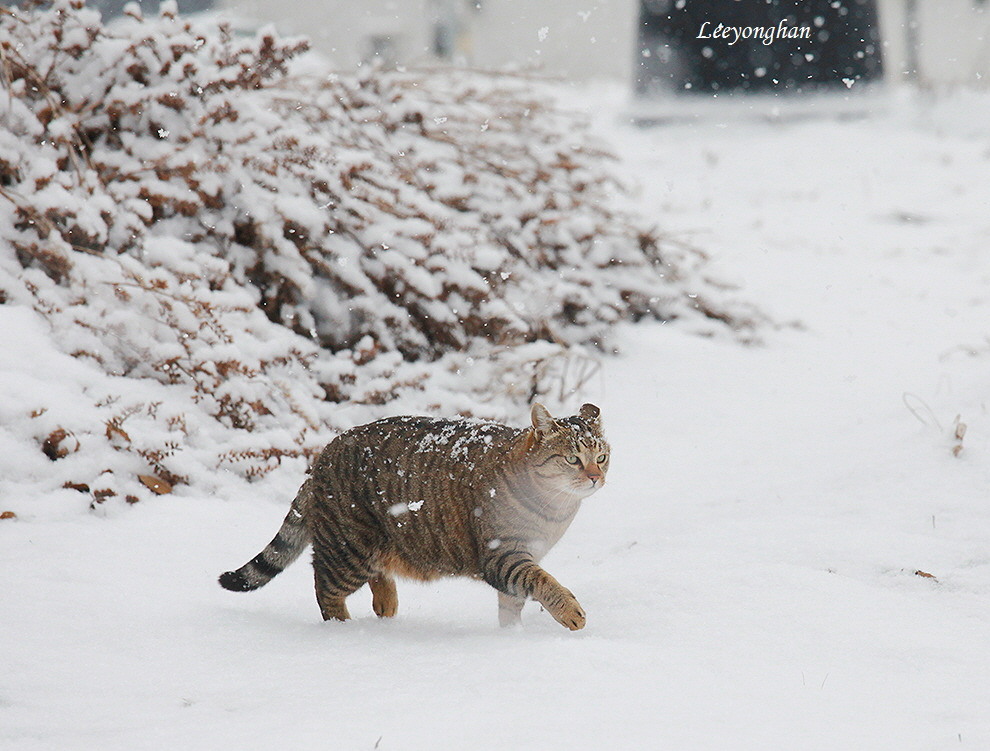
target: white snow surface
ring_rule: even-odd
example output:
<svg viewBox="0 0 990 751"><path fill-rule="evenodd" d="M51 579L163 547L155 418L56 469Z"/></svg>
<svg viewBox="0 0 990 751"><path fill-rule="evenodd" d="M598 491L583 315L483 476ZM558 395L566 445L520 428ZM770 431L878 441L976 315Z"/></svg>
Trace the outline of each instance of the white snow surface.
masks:
<svg viewBox="0 0 990 751"><path fill-rule="evenodd" d="M544 565L578 596L589 617L584 631L568 633L531 602L518 629L497 628L495 591L477 581L399 582L400 613L393 621L376 620L366 590L352 597L350 623L321 623L306 562L300 561L258 593L238 594L220 589L215 576L248 560L273 536L304 473L293 464L250 486L232 475L212 498L170 494L129 506L117 500L88 511L89 496L63 489L26 506L12 477L45 476L52 463L39 451L27 451L15 417L35 400L70 405L105 376L54 349L36 313L0 304L0 508L18 515L0 522L0 748L7 749L451 749L990 749L990 428L990 266L990 96L861 100L862 117L839 117L829 111L773 120L727 106L643 129L629 125L615 96L584 92L574 102L593 102L598 123L619 151L625 172L644 186L635 207L651 213L666 231L709 252L715 273L731 280L778 325L764 327L757 345L695 335L677 324L628 326L620 334L622 353L608 360L584 396L601 406L613 454L607 486L589 500ZM968 427L956 456L956 417Z"/></svg>

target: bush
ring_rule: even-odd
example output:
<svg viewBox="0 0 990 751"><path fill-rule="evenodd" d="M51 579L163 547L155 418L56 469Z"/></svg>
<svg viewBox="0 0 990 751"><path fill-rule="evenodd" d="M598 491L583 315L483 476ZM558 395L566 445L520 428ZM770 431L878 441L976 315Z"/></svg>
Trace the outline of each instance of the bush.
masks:
<svg viewBox="0 0 990 751"><path fill-rule="evenodd" d="M594 365L593 351L605 349L610 325L643 318L741 323L706 299L717 290L699 276L700 255L662 246L656 232L619 208L623 188L610 172L610 157L589 135L581 120L555 107L544 85L512 76L368 69L350 75L331 73L305 52L306 43L263 32L251 41L177 16L174 4L147 20L131 5L125 18L111 26L77 0L61 0L50 7L0 11L0 285L0 302L31 306L49 321L56 345L112 376L91 396L96 413L54 414L46 407L32 409L31 434L59 460L66 443L90 460L75 462L72 487L132 499L185 482L207 489L218 467L259 478L287 458L310 459L334 431L399 408L507 417L537 395L566 397Z"/></svg>

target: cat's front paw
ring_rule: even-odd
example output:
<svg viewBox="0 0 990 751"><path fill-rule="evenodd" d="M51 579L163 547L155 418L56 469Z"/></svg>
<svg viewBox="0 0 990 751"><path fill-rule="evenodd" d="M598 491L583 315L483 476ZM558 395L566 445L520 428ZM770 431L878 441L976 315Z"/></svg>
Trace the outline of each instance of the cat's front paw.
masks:
<svg viewBox="0 0 990 751"><path fill-rule="evenodd" d="M567 592L567 595L556 608L549 609L551 614L559 623L573 631L582 629L586 623L586 617L582 608L574 596Z"/></svg>

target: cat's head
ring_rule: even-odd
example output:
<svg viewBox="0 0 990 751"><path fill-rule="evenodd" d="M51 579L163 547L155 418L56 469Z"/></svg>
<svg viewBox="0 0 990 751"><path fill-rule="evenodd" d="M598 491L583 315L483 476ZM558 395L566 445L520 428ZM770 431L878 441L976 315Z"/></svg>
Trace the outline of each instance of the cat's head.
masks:
<svg viewBox="0 0 990 751"><path fill-rule="evenodd" d="M604 485L610 457L610 448L602 433L600 410L596 405L585 403L580 409L577 415L554 419L543 405L537 403L532 406L532 428L530 433L529 454L534 473L542 483L568 495L580 498L590 495Z"/></svg>

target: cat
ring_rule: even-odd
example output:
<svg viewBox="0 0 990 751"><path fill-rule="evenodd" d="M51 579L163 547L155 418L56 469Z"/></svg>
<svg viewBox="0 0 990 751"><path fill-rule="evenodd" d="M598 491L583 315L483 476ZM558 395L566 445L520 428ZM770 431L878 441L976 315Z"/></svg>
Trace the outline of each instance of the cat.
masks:
<svg viewBox="0 0 990 751"><path fill-rule="evenodd" d="M577 415L556 420L538 402L531 409L532 426L524 430L473 419L452 420L423 417L391 417L351 429L330 442L316 461L272 542L245 566L220 576L220 585L231 591L257 590L288 566L312 542L316 597L324 620L348 620L345 598L368 582L372 592L374 612L380 617L394 616L398 605L394 575L427 581L444 576L465 576L484 580L498 591L499 623L503 626L519 623L526 598L536 599L559 623L572 630L584 628L586 615L573 594L539 566L539 561L569 527L583 499L603 487L611 451L603 436L599 407L584 403Z"/></svg>

